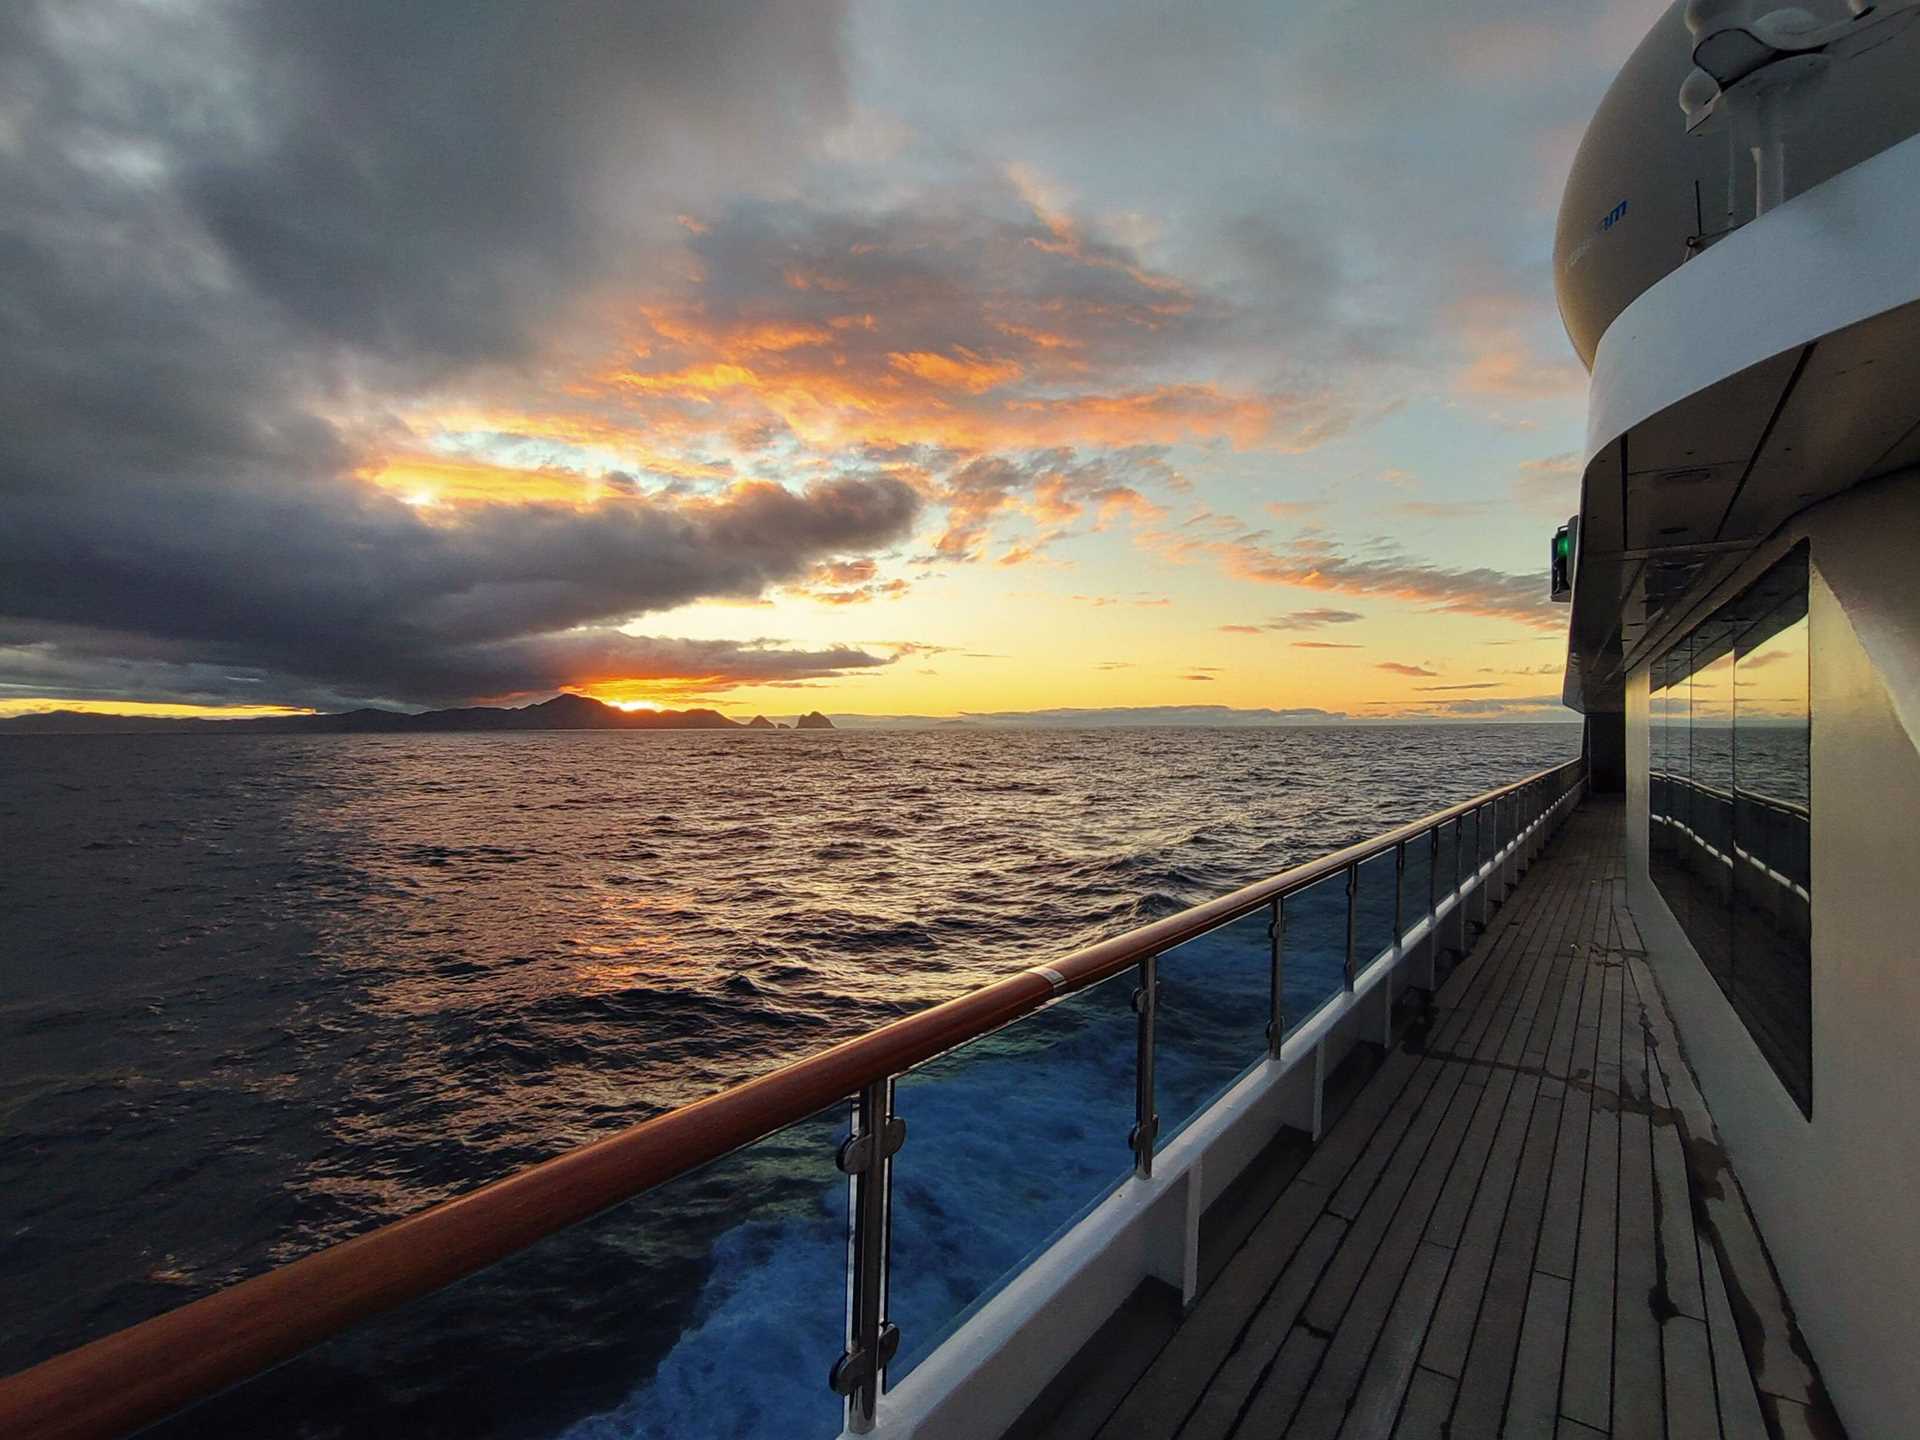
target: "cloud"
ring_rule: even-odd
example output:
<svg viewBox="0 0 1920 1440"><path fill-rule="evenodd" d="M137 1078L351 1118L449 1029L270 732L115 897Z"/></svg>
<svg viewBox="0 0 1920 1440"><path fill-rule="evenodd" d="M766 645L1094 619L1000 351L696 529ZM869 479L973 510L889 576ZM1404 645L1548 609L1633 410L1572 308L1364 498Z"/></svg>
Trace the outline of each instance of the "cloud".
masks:
<svg viewBox="0 0 1920 1440"><path fill-rule="evenodd" d="M1172 525L1168 498L1327 443L1422 395L1459 394L1533 424L1578 390L1553 323L1539 197L1547 152L1581 124L1619 55L1626 4L1518 23L1485 0L1445 13L1408 4L1363 25L1338 8L1229 6L1172 30L1150 7L1116 6L1090 44L1084 14L982 0L982 9L504 0L488 4L70 3L6 8L0 21L0 244L9 274L0 359L0 626L11 639L0 685L59 670L76 691L146 683L275 699L443 700L457 684L539 682L554 656L588 657L603 632L686 601L796 595L849 616L901 592L905 541L936 565L1037 563L1105 530L1178 537L1146 546L1250 580L1554 627L1533 579L1304 537L1283 545L1224 516L1213 530ZM1493 107L1443 103L1491 55L1528 57ZM1327 501L1270 501L1274 521L1301 524ZM1508 241L1489 249L1486 215L1503 215ZM1285 167L1243 165L1248 153L1289 155Z"/></svg>
<svg viewBox="0 0 1920 1440"><path fill-rule="evenodd" d="M1424 677L1434 677L1438 673L1423 666L1397 662L1378 662L1376 668L1403 676Z"/></svg>
<svg viewBox="0 0 1920 1440"><path fill-rule="evenodd" d="M1419 560L1390 542L1375 544L1368 555L1354 555L1331 537L1314 531L1276 543L1265 532L1237 530L1229 517L1209 515L1183 531L1153 531L1141 537L1145 547L1175 563L1211 557L1231 578L1350 595L1390 598L1433 611L1500 618L1543 630L1562 630L1566 618L1548 599L1545 575L1517 575L1484 567L1454 568Z"/></svg>
<svg viewBox="0 0 1920 1440"><path fill-rule="evenodd" d="M1456 388L1464 394L1484 399L1509 400L1571 399L1584 393L1587 377L1585 370L1572 360L1546 355L1514 329L1468 327L1462 338L1471 358L1456 380Z"/></svg>
<svg viewBox="0 0 1920 1440"><path fill-rule="evenodd" d="M1366 617L1357 612L1321 607L1290 612L1266 622L1265 628L1272 630L1315 630L1334 625L1342 625L1361 621Z"/></svg>
<svg viewBox="0 0 1920 1440"><path fill-rule="evenodd" d="M1578 453L1569 451L1520 463L1516 470L1511 487L1515 501L1531 512L1561 522L1580 507L1581 466Z"/></svg>
<svg viewBox="0 0 1920 1440"><path fill-rule="evenodd" d="M961 711L963 717L984 723L1079 727L1146 725L1202 725L1239 726L1319 722L1343 718L1340 712L1307 707L1290 709L1242 708L1218 705L1083 708L1062 708L1022 711Z"/></svg>
<svg viewBox="0 0 1920 1440"><path fill-rule="evenodd" d="M1361 613L1321 607L1296 611L1269 619L1257 625L1243 624L1228 624L1217 627L1223 633L1254 635L1266 632L1315 631L1334 625L1341 625L1359 622L1367 618ZM1361 648L1357 646L1325 644L1317 646L1307 642L1295 642L1303 648Z"/></svg>
<svg viewBox="0 0 1920 1440"><path fill-rule="evenodd" d="M588 1L563 7L413 5L74 7L9 12L10 103L0 165L11 309L0 352L0 621L19 637L0 676L16 688L33 676L78 695L114 684L199 693L428 703L570 683L566 665L667 663L611 626L701 597L749 598L825 562L904 539L925 502L893 476L830 474L801 485L727 479L726 466L680 466L709 490L648 493L627 472L490 465L427 452L386 403L483 367L517 367L541 350L555 317L687 232L649 210L650 199L781 173L846 106L837 10L771 8L749 25L723 7L643 8ZM711 671L718 677L787 664L747 647ZM802 667L822 673L862 663L849 652L816 652Z"/></svg>
<svg viewBox="0 0 1920 1440"><path fill-rule="evenodd" d="M1266 503L1263 508L1277 518L1288 521L1305 519L1325 509L1330 502L1324 500L1297 500L1293 501L1271 501Z"/></svg>
<svg viewBox="0 0 1920 1440"><path fill-rule="evenodd" d="M1572 721L1580 718L1564 706L1559 694L1518 697L1473 697L1427 701L1381 702L1410 710L1414 714L1432 718L1517 718L1562 721Z"/></svg>
<svg viewBox="0 0 1920 1440"><path fill-rule="evenodd" d="M401 360L493 360L532 349L537 329L588 280L609 277L623 269L622 237L631 246L680 228L662 201L692 208L713 184L775 174L805 157L813 135L848 112L841 37L845 11L833 3L798 11L778 5L645 6L595 0L561 6L506 0L477 12L452 2L402 5L281 3L179 10L175 28L148 21L163 44L159 61L137 42L93 59L139 67L135 95L158 112L133 117L183 147L176 195L218 245L233 273L302 328L365 353Z"/></svg>
<svg viewBox="0 0 1920 1440"><path fill-rule="evenodd" d="M1074 594L1068 597L1074 601L1088 604L1096 608L1118 605L1152 608L1170 607L1173 601L1168 596L1138 594L1130 596L1118 596Z"/></svg>
<svg viewBox="0 0 1920 1440"><path fill-rule="evenodd" d="M1291 642L1293 648L1329 650L1354 650L1367 648L1359 644L1308 640Z"/></svg>
<svg viewBox="0 0 1920 1440"><path fill-rule="evenodd" d="M1005 178L974 176L954 187L917 194L912 203L876 212L816 208L794 200L739 202L705 219L700 233L683 235L686 267L699 285L665 285L635 305L624 345L610 351L598 374L555 398L580 412L673 430L716 430L756 415L822 450L859 443L937 446L968 456L1052 448L1105 450L1217 440L1238 448L1306 450L1344 431L1359 412L1304 368L1247 385L1218 378L1218 355L1237 346L1241 315L1234 300L1150 266L1129 247L1043 215Z"/></svg>
<svg viewBox="0 0 1920 1440"><path fill-rule="evenodd" d="M428 704L510 698L575 688L609 699L659 695L688 696L742 686L849 675L887 665L891 659L844 645L806 652L769 641L696 640L633 635L603 625L566 632L434 648L405 657L407 696ZM0 644L0 672L12 677L0 690L0 703L8 692L106 702L131 694L178 704L227 706L257 703L264 694L287 693L298 703L317 708L341 708L367 698L362 688L327 677L289 680L284 669L168 658L169 650L137 637L110 639L96 651L92 636L82 635L58 643ZM130 657L123 652L143 645L160 653Z"/></svg>
<svg viewBox="0 0 1920 1440"><path fill-rule="evenodd" d="M823 482L799 494L762 482L738 485L718 499L666 504L643 499L606 501L593 507L487 506L431 519L379 493L337 486L294 495L274 484L217 488L155 482L117 486L114 506L76 506L68 495L15 498L32 523L0 528L0 614L35 627L68 656L206 663L288 677L282 691L424 704L537 690L573 678L552 668L563 657L583 664L606 641L605 626L711 596L745 596L806 574L820 557L897 541L910 529L921 502L899 482L844 479ZM527 665L518 679L504 669L509 660Z"/></svg>
<svg viewBox="0 0 1920 1440"><path fill-rule="evenodd" d="M1393 513L1417 519L1432 519L1441 520L1463 518L1483 513L1490 508L1490 502L1480 501L1455 501L1409 500L1394 504L1391 508Z"/></svg>
<svg viewBox="0 0 1920 1440"><path fill-rule="evenodd" d="M1415 686L1415 690L1419 692L1460 691L1493 689L1499 687L1491 682L1478 682L1431 686Z"/></svg>

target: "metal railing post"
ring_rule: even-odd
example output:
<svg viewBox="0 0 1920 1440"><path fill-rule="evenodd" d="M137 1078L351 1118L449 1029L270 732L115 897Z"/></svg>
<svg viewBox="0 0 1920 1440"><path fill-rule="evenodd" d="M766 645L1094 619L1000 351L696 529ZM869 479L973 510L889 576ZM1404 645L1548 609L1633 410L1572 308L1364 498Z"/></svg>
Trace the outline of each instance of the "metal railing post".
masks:
<svg viewBox="0 0 1920 1440"><path fill-rule="evenodd" d="M1271 967L1270 1018L1267 1033L1269 1058L1276 1060L1281 1058L1286 1026L1284 987L1285 895L1280 895L1272 902L1269 928L1270 936L1270 963Z"/></svg>
<svg viewBox="0 0 1920 1440"><path fill-rule="evenodd" d="M847 1348L831 1369L830 1387L846 1399L846 1428L849 1433L863 1434L872 1431L885 1368L898 1349L899 1333L886 1317L890 1239L890 1186L892 1158L906 1138L906 1121L892 1114L893 1082L890 1078L864 1086L855 1102L853 1131L842 1144L837 1155L838 1167L851 1178Z"/></svg>
<svg viewBox="0 0 1920 1440"><path fill-rule="evenodd" d="M1452 882L1449 888L1456 893L1456 904L1464 904L1464 894L1460 893L1462 884L1462 841L1464 814L1455 818L1453 828Z"/></svg>
<svg viewBox="0 0 1920 1440"><path fill-rule="evenodd" d="M1428 866L1427 907L1429 934L1432 937L1437 921L1437 875L1440 848L1439 827L1436 826L1428 832L1429 861Z"/></svg>
<svg viewBox="0 0 1920 1440"><path fill-rule="evenodd" d="M1399 951L1404 933L1404 912L1403 899L1406 858L1406 843L1402 841L1395 845L1395 862L1396 866L1394 912L1393 949Z"/></svg>
<svg viewBox="0 0 1920 1440"><path fill-rule="evenodd" d="M1133 996L1133 1005L1137 1016L1136 1081L1136 1120L1128 1138L1135 1157L1135 1174L1142 1179L1150 1178L1158 1127L1155 1099L1154 1066L1154 1034L1157 1003L1157 956L1149 955L1139 962L1140 983Z"/></svg>
<svg viewBox="0 0 1920 1440"><path fill-rule="evenodd" d="M1359 865L1357 861L1347 866L1347 901L1344 982L1345 990L1352 992L1355 982L1356 917Z"/></svg>

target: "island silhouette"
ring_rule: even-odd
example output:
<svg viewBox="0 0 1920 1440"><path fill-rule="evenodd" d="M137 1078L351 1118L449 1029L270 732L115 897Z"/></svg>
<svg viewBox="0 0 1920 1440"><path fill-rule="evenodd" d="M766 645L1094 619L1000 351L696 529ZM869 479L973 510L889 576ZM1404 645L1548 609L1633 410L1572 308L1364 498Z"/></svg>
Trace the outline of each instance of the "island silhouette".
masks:
<svg viewBox="0 0 1920 1440"><path fill-rule="evenodd" d="M413 713L370 708L341 712L231 719L121 715L61 710L0 720L0 733L28 734L225 733L349 733L510 732L564 730L680 730L787 729L760 716L744 724L709 708L627 710L581 695L568 693L521 707L470 706ZM799 717L792 728L806 730L835 729L829 717L815 710Z"/></svg>

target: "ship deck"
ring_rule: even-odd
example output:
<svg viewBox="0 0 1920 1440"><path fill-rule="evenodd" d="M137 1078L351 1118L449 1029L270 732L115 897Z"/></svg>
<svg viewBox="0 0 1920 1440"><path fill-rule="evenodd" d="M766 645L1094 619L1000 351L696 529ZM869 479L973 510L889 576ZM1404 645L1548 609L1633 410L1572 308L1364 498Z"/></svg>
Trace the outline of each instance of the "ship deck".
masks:
<svg viewBox="0 0 1920 1440"><path fill-rule="evenodd" d="M1093 1403L1086 1391L1057 1411L1046 1432L1118 1440L1231 1437L1684 1437L1838 1434L1678 1041L1624 900L1623 806L1595 797L1576 810L1440 989L1424 1018L1382 1062L1296 1169L1129 1389Z"/></svg>

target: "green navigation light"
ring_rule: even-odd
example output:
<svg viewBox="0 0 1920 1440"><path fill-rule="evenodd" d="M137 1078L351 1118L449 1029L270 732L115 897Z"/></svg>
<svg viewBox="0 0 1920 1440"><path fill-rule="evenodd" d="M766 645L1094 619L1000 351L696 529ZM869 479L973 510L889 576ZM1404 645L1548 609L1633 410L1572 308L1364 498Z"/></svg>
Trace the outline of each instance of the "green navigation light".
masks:
<svg viewBox="0 0 1920 1440"><path fill-rule="evenodd" d="M1570 555L1571 545L1571 536L1565 531L1561 531L1554 536L1554 552L1556 557L1564 559Z"/></svg>

